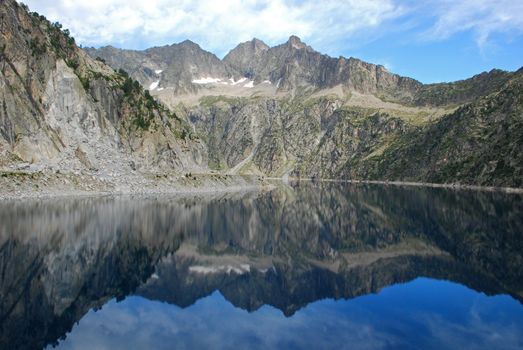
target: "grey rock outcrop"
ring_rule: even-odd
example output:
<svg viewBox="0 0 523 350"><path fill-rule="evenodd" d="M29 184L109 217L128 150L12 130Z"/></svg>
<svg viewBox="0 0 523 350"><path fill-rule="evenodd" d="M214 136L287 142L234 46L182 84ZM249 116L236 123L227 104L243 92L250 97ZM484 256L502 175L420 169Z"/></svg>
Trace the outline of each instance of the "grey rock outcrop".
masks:
<svg viewBox="0 0 523 350"><path fill-rule="evenodd" d="M403 120L392 115L359 108L342 108L343 101L336 98L324 97L311 100L296 98L284 100L267 98L263 99L231 99L205 100L199 107L186 110L187 117L200 133L205 136L205 141L209 146L210 167L239 173L243 172L275 176L298 175L307 177L332 178L352 158L370 154L383 142L390 137L404 133L407 127Z"/></svg>

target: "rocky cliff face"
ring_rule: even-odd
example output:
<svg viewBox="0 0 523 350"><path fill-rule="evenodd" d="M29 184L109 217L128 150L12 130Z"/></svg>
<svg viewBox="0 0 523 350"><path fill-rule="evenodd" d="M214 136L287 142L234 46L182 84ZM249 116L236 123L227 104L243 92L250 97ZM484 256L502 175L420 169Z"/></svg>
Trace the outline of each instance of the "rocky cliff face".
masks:
<svg viewBox="0 0 523 350"><path fill-rule="evenodd" d="M182 111L179 114L186 114L199 132L204 135L210 151L209 156L211 167L241 173L246 171L281 176L293 168L294 164L304 158L317 141L318 136L321 132L320 127L322 115L331 113L337 101L316 101L308 105L302 101L263 98L255 100L245 99L210 98L202 102L199 108Z"/></svg>
<svg viewBox="0 0 523 350"><path fill-rule="evenodd" d="M38 168L50 168L58 170L76 171L125 172L137 169L149 170L160 169L180 170L207 167L205 146L193 136L187 124L157 102L136 83L124 73L117 73L101 62L92 59L77 47L67 31L63 31L58 23L51 23L42 16L29 12L12 0L0 3L0 16L2 20L0 30L0 86L1 101L0 116L0 153L3 165L24 162Z"/></svg>

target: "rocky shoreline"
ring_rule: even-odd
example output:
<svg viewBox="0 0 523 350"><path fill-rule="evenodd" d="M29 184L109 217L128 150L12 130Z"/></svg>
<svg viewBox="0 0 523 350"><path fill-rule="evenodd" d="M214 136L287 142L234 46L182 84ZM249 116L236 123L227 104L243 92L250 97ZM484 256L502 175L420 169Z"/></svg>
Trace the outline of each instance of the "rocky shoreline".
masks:
<svg viewBox="0 0 523 350"><path fill-rule="evenodd" d="M510 193L523 193L523 188L489 187L459 184L440 184L420 182L349 180L325 179L321 180L298 178L283 179L274 177L266 177L243 175L234 175L218 173L183 173L143 173L135 172L127 174L112 174L102 177L90 173L74 172L69 173L61 172L0 171L0 200L9 200L39 198L48 198L68 196L83 196L141 194L195 194L260 190L271 189L279 183L293 181L343 182L356 185L363 184L394 186L425 187Z"/></svg>
<svg viewBox="0 0 523 350"><path fill-rule="evenodd" d="M273 185L269 182L260 177L252 176L228 175L214 173L202 174L151 173L147 174L136 173L121 175L113 175L102 177L87 173L39 172L0 172L0 200L10 200L30 198L42 198L72 196L113 195L126 194L172 194L195 193L236 192L238 191L267 189Z"/></svg>
<svg viewBox="0 0 523 350"><path fill-rule="evenodd" d="M388 181L366 180L323 180L321 181L338 182L345 182L353 184L373 184L386 185L399 186L420 187L443 188L461 190L466 190L483 191L492 192L515 193L523 193L523 188L504 187L486 186L469 185L456 183L440 184L436 183L420 182L396 181Z"/></svg>

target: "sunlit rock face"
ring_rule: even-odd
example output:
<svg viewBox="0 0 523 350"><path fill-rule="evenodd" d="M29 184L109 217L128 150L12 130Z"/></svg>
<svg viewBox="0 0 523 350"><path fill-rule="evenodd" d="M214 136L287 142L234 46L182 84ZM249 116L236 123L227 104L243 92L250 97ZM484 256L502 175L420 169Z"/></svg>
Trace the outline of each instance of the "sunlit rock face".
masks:
<svg viewBox="0 0 523 350"><path fill-rule="evenodd" d="M133 170L152 171L162 171L203 170L207 168L206 147L190 130L186 123L157 103L138 83L134 84L125 74L116 72L108 66L88 56L58 24L52 23L35 13L30 13L14 0L7 0L0 3L0 15L2 23L0 30L0 41L2 69L0 75L0 168L29 168L33 170L58 170L70 172L87 171L96 173L102 177L112 173L126 174Z"/></svg>
<svg viewBox="0 0 523 350"><path fill-rule="evenodd" d="M521 269L523 241L521 196L429 189L306 183L301 182L269 191L197 197L111 197L4 203L0 205L1 317L1 345L8 348L35 348L56 341L92 308L101 308L108 300L134 294L184 307L218 290L234 305L250 311L266 304L275 306L289 316L309 303L325 298L349 298L376 292L387 286L422 276L455 281L488 294L509 294L521 301L523 297Z"/></svg>

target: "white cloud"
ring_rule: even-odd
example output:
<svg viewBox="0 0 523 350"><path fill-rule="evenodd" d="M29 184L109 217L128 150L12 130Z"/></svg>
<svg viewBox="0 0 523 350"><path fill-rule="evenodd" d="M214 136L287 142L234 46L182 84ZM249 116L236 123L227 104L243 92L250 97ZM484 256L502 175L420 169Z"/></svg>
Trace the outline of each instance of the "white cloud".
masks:
<svg viewBox="0 0 523 350"><path fill-rule="evenodd" d="M63 0L25 0L30 8L43 14L53 21L59 21L72 32L78 42L84 45L100 45L113 44L126 47L147 47L152 45L165 44L183 40L187 38L197 42L207 49L222 54L240 42L258 37L272 44L284 41L293 33L312 43L321 42L325 39L345 40L360 31L376 28L383 22L400 16L402 12L401 6L395 5L393 0L371 0L367 1L351 0L313 1L278 0L203 0L199 1L185 0L93 0L85 1Z"/></svg>
<svg viewBox="0 0 523 350"><path fill-rule="evenodd" d="M163 45L190 39L200 44L206 49L222 55L239 43L257 37L272 45L283 42L293 33L314 47L331 54L337 54L348 48L364 45L381 35L405 35L407 41L421 35L424 40L445 40L459 32L472 31L479 46L483 46L494 33L513 34L520 35L523 31L523 0L429 0L421 2L413 0L332 0L328 1L306 0L147 0L91 0L87 1L65 0L24 0L33 9L45 15L52 21L59 21L69 28L79 43L85 46L98 46L110 44L127 48L144 48L156 45ZM412 28L412 22L418 23L417 27Z"/></svg>
<svg viewBox="0 0 523 350"><path fill-rule="evenodd" d="M465 31L472 31L475 36L476 42L480 48L486 44L490 36L497 33L519 35L523 33L523 1L517 0L462 0L458 1L452 0L436 0L431 3L428 6L436 18L435 24L424 34L427 40L443 40L448 38L457 33Z"/></svg>

